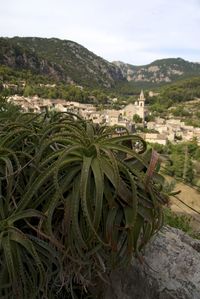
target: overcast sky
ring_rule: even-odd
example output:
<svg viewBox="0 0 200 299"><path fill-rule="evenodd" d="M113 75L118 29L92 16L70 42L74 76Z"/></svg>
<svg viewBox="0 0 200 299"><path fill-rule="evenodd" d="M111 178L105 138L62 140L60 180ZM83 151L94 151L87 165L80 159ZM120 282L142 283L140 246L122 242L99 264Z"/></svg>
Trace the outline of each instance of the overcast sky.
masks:
<svg viewBox="0 0 200 299"><path fill-rule="evenodd" d="M151 62L157 59L171 57L181 57L187 60L200 62L200 0L0 0L1 7L0 12L0 36L24 36L55 37L74 41L79 43L98 55L110 61L118 60L137 65L146 64Z"/></svg>

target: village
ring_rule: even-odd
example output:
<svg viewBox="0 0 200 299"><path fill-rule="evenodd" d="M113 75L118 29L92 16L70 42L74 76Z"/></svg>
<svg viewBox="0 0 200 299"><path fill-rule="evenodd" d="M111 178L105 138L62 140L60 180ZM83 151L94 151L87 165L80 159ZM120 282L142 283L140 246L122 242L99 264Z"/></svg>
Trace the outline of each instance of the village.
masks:
<svg viewBox="0 0 200 299"><path fill-rule="evenodd" d="M27 97L16 95L9 97L8 101L20 106L24 112L30 112L39 113L47 110L51 111L70 112L78 114L87 120L91 120L93 123L102 124L124 128L133 133L137 132L146 142L155 143L166 145L168 141L174 143L186 141L190 141L195 139L200 146L200 128L186 125L181 119L170 117L167 119L156 117L154 121L146 122L145 118L149 113L148 108L145 104L145 99L143 91L141 91L140 96L134 104L130 103L119 110L113 109L102 109L91 104L87 104L59 99L42 99L37 96L31 97ZM138 115L142 121L141 124L134 123L133 115ZM141 130L141 128L145 128L145 130Z"/></svg>

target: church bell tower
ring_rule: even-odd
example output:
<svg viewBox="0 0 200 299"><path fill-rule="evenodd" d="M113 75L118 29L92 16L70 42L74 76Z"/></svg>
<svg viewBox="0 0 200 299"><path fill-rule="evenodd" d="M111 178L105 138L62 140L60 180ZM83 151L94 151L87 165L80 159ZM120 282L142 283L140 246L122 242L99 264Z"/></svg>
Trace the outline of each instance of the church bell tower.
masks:
<svg viewBox="0 0 200 299"><path fill-rule="evenodd" d="M138 112L139 115L142 119L144 122L145 114L145 99L144 94L142 89L139 97L138 100L139 112L138 110L139 114Z"/></svg>

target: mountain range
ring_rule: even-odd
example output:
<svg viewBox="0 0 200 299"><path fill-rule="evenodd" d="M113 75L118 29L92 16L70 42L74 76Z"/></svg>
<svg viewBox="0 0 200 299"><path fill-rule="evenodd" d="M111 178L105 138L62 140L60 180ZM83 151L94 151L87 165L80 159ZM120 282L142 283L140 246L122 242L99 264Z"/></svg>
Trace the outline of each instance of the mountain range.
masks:
<svg viewBox="0 0 200 299"><path fill-rule="evenodd" d="M200 64L186 61L181 58L172 58L157 60L147 65L137 66L117 61L111 63L93 53L76 42L54 38L23 37L5 38L0 38L0 65L5 66L18 71L29 71L34 74L46 76L52 80L67 83L74 83L83 86L109 88L115 86L119 83L128 82L134 82L138 84L147 82L153 86L157 84L164 83L175 82L176 80L188 78L194 76L200 76Z"/></svg>

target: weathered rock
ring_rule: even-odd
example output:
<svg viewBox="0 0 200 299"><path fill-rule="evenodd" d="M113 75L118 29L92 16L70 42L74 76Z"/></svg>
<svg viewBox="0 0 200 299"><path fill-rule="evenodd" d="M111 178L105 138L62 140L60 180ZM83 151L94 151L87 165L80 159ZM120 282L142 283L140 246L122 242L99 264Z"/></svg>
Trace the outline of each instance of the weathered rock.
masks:
<svg viewBox="0 0 200 299"><path fill-rule="evenodd" d="M113 272L110 277L110 285L106 290L104 299L200 299L200 241L192 239L181 231L170 227L164 227L153 239L145 249L144 256L144 263L142 264L135 260L133 262L129 269Z"/></svg>

